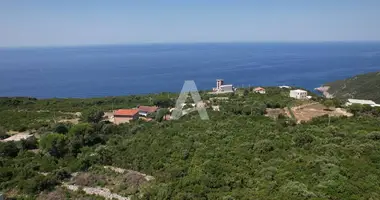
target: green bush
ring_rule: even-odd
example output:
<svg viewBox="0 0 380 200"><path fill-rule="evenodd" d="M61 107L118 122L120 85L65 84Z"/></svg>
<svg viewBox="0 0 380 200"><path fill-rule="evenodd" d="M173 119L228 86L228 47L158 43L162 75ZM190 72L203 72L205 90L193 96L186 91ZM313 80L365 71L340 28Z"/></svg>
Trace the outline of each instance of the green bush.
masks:
<svg viewBox="0 0 380 200"><path fill-rule="evenodd" d="M8 135L6 130L1 126L0 127L0 140L4 139L9 137L9 135Z"/></svg>
<svg viewBox="0 0 380 200"><path fill-rule="evenodd" d="M313 136L309 135L311 134L305 133L299 133L294 136L293 141L294 141L296 146L299 147L304 147L306 145L311 144L314 140Z"/></svg>
<svg viewBox="0 0 380 200"><path fill-rule="evenodd" d="M37 149L38 147L38 143L37 139L33 136L30 137L26 139L23 139L19 142L21 142L22 149L26 150Z"/></svg>
<svg viewBox="0 0 380 200"><path fill-rule="evenodd" d="M69 129L68 128L65 124L59 123L60 124L56 124L54 128L54 132L62 134L64 134L68 133Z"/></svg>
<svg viewBox="0 0 380 200"><path fill-rule="evenodd" d="M68 151L68 146L67 148L68 141L67 137L64 135L56 133L51 133L43 136L42 137L40 141L40 148L47 152L52 156L57 157L63 157Z"/></svg>
<svg viewBox="0 0 380 200"><path fill-rule="evenodd" d="M7 142L0 142L0 156L3 157L16 157L18 154L20 149L17 146L15 142L11 141Z"/></svg>

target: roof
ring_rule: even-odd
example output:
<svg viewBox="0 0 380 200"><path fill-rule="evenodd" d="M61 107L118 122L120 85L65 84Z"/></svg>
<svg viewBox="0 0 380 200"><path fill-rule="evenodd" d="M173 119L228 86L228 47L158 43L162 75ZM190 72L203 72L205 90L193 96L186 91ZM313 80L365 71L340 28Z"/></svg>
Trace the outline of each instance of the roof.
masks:
<svg viewBox="0 0 380 200"><path fill-rule="evenodd" d="M307 91L299 89L295 89L297 90L291 90L291 92L307 92Z"/></svg>
<svg viewBox="0 0 380 200"><path fill-rule="evenodd" d="M375 105L376 103L374 101L370 100L353 99L348 99L348 102L355 104L362 104Z"/></svg>
<svg viewBox="0 0 380 200"><path fill-rule="evenodd" d="M155 112L159 109L158 108L157 106L139 106L138 109L140 112L144 112L151 113Z"/></svg>
<svg viewBox="0 0 380 200"><path fill-rule="evenodd" d="M256 87L258 88L254 88L254 91L260 91L265 90L265 89L261 87Z"/></svg>
<svg viewBox="0 0 380 200"><path fill-rule="evenodd" d="M138 109L121 109L114 111L114 115L130 116L132 116L136 115L139 111Z"/></svg>

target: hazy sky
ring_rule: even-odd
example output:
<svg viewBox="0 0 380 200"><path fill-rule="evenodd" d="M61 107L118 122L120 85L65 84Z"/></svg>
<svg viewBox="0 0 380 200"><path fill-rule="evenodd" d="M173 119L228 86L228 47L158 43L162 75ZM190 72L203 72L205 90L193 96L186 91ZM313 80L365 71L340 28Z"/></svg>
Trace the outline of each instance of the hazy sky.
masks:
<svg viewBox="0 0 380 200"><path fill-rule="evenodd" d="M380 40L380 0L252 0L248 1L232 0L153 0L149 1L139 0L63 0L59 1L51 0L0 0L0 46L46 46L69 45L139 43L212 42L259 41L351 41Z"/></svg>

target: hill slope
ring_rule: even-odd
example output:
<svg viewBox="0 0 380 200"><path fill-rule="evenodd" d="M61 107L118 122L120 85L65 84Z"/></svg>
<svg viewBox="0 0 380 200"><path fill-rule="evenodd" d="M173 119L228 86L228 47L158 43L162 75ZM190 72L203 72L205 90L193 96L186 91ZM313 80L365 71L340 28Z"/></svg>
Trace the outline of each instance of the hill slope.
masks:
<svg viewBox="0 0 380 200"><path fill-rule="evenodd" d="M342 80L334 81L336 82L327 83L324 85L330 87L328 91L331 94L335 97L340 98L350 98L365 99L369 99L374 101L378 103L380 102L380 72L370 72L372 73L363 74Z"/></svg>

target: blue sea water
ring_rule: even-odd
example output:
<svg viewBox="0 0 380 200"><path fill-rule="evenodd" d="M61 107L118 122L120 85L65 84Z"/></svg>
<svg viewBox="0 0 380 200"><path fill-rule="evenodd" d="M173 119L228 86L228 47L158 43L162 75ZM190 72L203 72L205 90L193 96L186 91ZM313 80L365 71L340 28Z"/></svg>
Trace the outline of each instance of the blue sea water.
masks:
<svg viewBox="0 0 380 200"><path fill-rule="evenodd" d="M215 79L222 78L228 83L238 86L270 86L283 85L300 86L311 90L324 83L371 71L380 71L380 43L219 43L212 44L165 44L143 45L123 45L75 47L35 48L0 48L0 96L29 96L41 98L60 97L83 97L116 96L135 94L156 93L166 91L179 93L185 80L195 80L198 89L210 89L215 86Z"/></svg>

